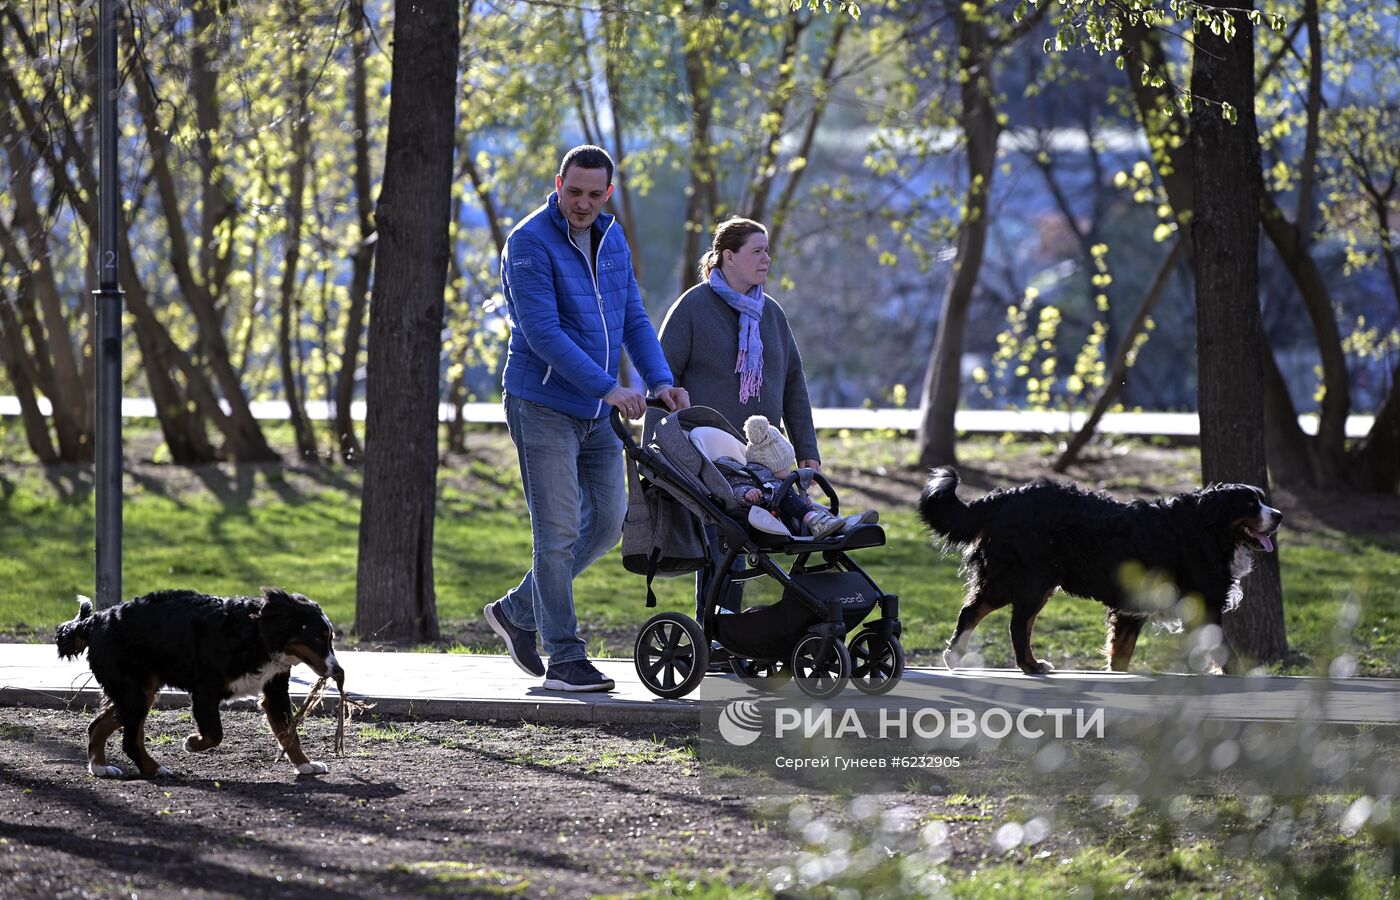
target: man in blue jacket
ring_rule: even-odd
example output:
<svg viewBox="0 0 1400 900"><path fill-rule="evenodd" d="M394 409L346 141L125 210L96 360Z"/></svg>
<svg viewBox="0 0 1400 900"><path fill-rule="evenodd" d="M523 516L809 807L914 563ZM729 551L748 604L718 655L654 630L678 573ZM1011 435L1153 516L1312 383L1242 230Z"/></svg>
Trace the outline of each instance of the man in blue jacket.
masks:
<svg viewBox="0 0 1400 900"><path fill-rule="evenodd" d="M624 345L651 392L673 410L690 405L683 389L672 386L673 378L642 302L625 238L614 217L600 212L612 193L613 160L599 147L580 145L563 157L553 196L514 228L501 257L501 277L512 328L503 378L507 423L517 449L532 529L532 566L517 587L484 608L487 624L503 639L514 662L525 672L544 679L545 689L572 691L607 691L615 685L587 660L584 643L578 636L572 589L573 579L618 542L626 510L625 477L620 442L607 419L612 407L628 418L637 419L645 412L645 395L619 383L620 355ZM547 671L536 649L537 636L550 659Z"/></svg>

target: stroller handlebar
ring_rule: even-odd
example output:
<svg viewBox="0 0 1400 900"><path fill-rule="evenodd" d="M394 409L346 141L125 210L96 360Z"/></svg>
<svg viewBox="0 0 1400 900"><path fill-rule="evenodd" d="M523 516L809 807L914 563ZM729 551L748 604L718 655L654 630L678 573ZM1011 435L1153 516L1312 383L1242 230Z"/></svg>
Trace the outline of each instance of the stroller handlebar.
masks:
<svg viewBox="0 0 1400 900"><path fill-rule="evenodd" d="M839 500L837 493L826 478L819 470L809 469L812 478L821 488L825 496L830 502L829 508L831 513L835 515L839 514Z"/></svg>
<svg viewBox="0 0 1400 900"><path fill-rule="evenodd" d="M613 429L622 441L625 447L630 450L637 452L640 448L630 429L616 407L610 407L609 417ZM672 412L665 402L656 398L647 398L646 403L648 409L656 409L666 412Z"/></svg>
<svg viewBox="0 0 1400 900"><path fill-rule="evenodd" d="M772 505L775 509L799 481L808 478L816 482L830 502L829 509L833 515L839 514L839 499L835 491L827 480L818 470L807 468L800 468L788 474L773 495Z"/></svg>

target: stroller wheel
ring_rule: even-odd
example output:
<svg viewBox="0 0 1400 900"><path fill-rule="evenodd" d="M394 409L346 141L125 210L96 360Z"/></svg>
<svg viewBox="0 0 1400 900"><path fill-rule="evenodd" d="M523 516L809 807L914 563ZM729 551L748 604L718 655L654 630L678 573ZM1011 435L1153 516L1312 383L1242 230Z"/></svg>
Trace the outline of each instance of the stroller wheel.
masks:
<svg viewBox="0 0 1400 900"><path fill-rule="evenodd" d="M705 676L708 664L709 642L699 624L685 614L665 612L653 616L639 631L635 646L634 663L641 681L652 693L665 698L677 698L690 693Z"/></svg>
<svg viewBox="0 0 1400 900"><path fill-rule="evenodd" d="M791 677L791 670L778 660L760 661L739 657L733 657L730 662L733 672L746 684L758 690L767 691L775 691Z"/></svg>
<svg viewBox="0 0 1400 900"><path fill-rule="evenodd" d="M867 694L874 695L882 694L893 688L902 676L905 660L901 644L894 638L869 629L861 632L850 641L848 650L852 659L852 681L856 688Z"/></svg>
<svg viewBox="0 0 1400 900"><path fill-rule="evenodd" d="M851 658L845 644L838 638L827 639L819 635L809 634L800 639L793 652L791 670L797 684L802 692L814 698L827 698L835 695L846 685L851 672Z"/></svg>

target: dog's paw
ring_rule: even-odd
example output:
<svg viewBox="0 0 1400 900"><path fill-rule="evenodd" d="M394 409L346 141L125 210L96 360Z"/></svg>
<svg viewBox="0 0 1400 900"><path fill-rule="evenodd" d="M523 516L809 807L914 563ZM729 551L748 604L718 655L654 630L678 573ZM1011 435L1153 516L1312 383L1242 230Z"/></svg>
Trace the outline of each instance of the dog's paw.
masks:
<svg viewBox="0 0 1400 900"><path fill-rule="evenodd" d="M308 761L308 762L296 765L296 771L302 775L316 775L327 774L330 770L328 765L324 763L315 761Z"/></svg>
<svg viewBox="0 0 1400 900"><path fill-rule="evenodd" d="M147 777L154 778L165 778L172 777L175 775L174 771L163 765L158 765L157 769L150 775Z"/></svg>
<svg viewBox="0 0 1400 900"><path fill-rule="evenodd" d="M123 770L118 766L110 765L97 765L90 762L88 765L88 770L91 775L100 778L121 778L124 774Z"/></svg>
<svg viewBox="0 0 1400 900"><path fill-rule="evenodd" d="M1028 667L1023 667L1023 673L1030 675L1046 675L1054 672L1054 666L1049 662L1045 660L1040 660Z"/></svg>
<svg viewBox="0 0 1400 900"><path fill-rule="evenodd" d="M946 668L951 671L955 671L960 665L963 658L963 654L950 650L944 650L943 659Z"/></svg>
<svg viewBox="0 0 1400 900"><path fill-rule="evenodd" d="M219 745L220 741L212 740L205 737L199 733L195 732L188 735L184 742L184 748L186 752L197 753L204 752L213 748Z"/></svg>

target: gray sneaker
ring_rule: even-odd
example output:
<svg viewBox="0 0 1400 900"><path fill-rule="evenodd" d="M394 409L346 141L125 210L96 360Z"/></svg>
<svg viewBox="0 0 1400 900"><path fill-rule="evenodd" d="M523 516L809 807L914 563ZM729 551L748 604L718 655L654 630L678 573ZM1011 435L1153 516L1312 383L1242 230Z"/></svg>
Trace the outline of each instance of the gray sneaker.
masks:
<svg viewBox="0 0 1400 900"><path fill-rule="evenodd" d="M839 532L845 524L845 519L835 516L822 506L816 506L804 515L803 520L813 538L820 539Z"/></svg>
<svg viewBox="0 0 1400 900"><path fill-rule="evenodd" d="M484 616L488 625L504 642L512 660L521 670L535 677L545 676L546 668L536 649L536 632L514 626L499 609L501 601L496 601L484 607Z"/></svg>
<svg viewBox="0 0 1400 900"><path fill-rule="evenodd" d="M847 532L860 525L873 524L877 524L879 520L879 514L877 510L869 509L861 513L845 517L841 529L842 534Z"/></svg>

